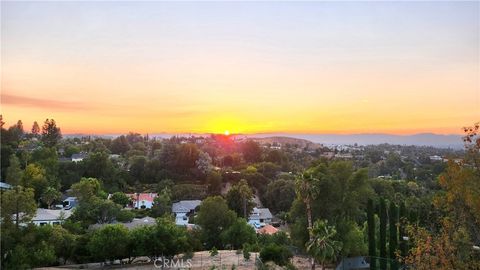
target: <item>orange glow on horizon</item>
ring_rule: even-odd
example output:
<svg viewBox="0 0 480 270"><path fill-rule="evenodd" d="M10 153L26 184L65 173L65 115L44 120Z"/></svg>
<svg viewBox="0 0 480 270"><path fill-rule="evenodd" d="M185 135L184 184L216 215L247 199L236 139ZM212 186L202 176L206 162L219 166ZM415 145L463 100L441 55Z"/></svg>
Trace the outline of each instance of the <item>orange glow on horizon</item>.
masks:
<svg viewBox="0 0 480 270"><path fill-rule="evenodd" d="M416 3L372 2L353 3L317 2L276 4L250 2L174 3L158 1L134 2L75 2L61 3L41 1L3 1L2 6L2 29L1 112L7 127L21 120L28 131L35 120L40 124L47 118L55 119L64 134L124 134L131 131L146 134L206 134L253 134L257 133L320 134L383 133L404 135L419 133L462 134L462 128L480 120L479 3Z"/></svg>

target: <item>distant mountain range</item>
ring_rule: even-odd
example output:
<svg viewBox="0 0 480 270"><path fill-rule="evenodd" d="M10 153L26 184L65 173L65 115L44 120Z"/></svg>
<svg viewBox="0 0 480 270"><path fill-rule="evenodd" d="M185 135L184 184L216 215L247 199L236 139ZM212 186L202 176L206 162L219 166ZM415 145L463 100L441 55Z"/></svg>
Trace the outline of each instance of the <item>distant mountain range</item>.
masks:
<svg viewBox="0 0 480 270"><path fill-rule="evenodd" d="M296 145L303 148L313 149L313 150L321 147L321 144L313 142L309 140L294 137L282 136L274 136L270 137L257 137L251 138L254 140L260 143L266 144L267 143L274 144L278 144L283 146L287 144L294 145Z"/></svg>
<svg viewBox="0 0 480 270"><path fill-rule="evenodd" d="M263 134L240 134L234 136L241 137L274 140L271 138L282 138L282 142L288 141L288 138L293 138L305 140L315 143L327 145L357 144L362 145L373 145L386 143L391 144L405 145L428 146L443 148L463 148L462 135L444 135L429 133L424 133L409 135L397 135L376 133L372 134L299 134L277 133L265 133ZM167 138L174 136L208 136L211 134L199 134L187 133L179 134L160 133L156 134L149 134L150 137ZM89 134L65 134L65 137L78 137L89 136ZM118 136L117 134L111 134L107 135L90 135L93 136L111 138Z"/></svg>
<svg viewBox="0 0 480 270"><path fill-rule="evenodd" d="M462 135L442 135L430 133L420 133L422 134L406 135L378 134L299 134L263 134L247 135L247 137L265 138L281 136L297 138L307 140L316 143L320 143L326 145L358 144L361 145L373 145L385 143L391 144L425 146L430 146L444 148L462 148L463 146Z"/></svg>

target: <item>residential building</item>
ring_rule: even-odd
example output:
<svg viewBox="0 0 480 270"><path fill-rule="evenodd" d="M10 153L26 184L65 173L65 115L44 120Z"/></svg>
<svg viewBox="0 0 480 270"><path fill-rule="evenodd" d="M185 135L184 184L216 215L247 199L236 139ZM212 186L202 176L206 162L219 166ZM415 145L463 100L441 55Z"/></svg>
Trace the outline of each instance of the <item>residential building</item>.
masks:
<svg viewBox="0 0 480 270"><path fill-rule="evenodd" d="M175 222L177 225L186 226L188 225L189 217L190 215L194 215L195 213L195 209L201 204L201 200L186 200L182 201L176 202L172 204L172 212L174 213L175 217Z"/></svg>
<svg viewBox="0 0 480 270"><path fill-rule="evenodd" d="M78 201L77 197L67 197L67 198L63 200L63 208L68 210L74 208L72 207L76 207L78 205Z"/></svg>
<svg viewBox="0 0 480 270"><path fill-rule="evenodd" d="M125 194L131 198L131 202L130 207L132 207L136 209L149 209L153 208L154 200L158 195L157 193L135 193L131 194Z"/></svg>
<svg viewBox="0 0 480 270"><path fill-rule="evenodd" d="M248 223L252 225L257 229L263 227L268 224L272 223L272 217L273 217L269 209L267 208L260 208L254 207L249 217Z"/></svg>
<svg viewBox="0 0 480 270"><path fill-rule="evenodd" d="M13 187L9 184L4 182L0 182L0 190L5 190L10 189Z"/></svg>
<svg viewBox="0 0 480 270"><path fill-rule="evenodd" d="M273 226L269 224L268 224L263 227L257 230L257 233L260 234L265 234L272 235L278 232L279 230Z"/></svg>
<svg viewBox="0 0 480 270"><path fill-rule="evenodd" d="M72 213L72 210L57 210L51 209L37 208L36 215L32 218L31 222L35 224L35 225L42 226L49 224L50 225L57 225L62 224L65 220L66 219L70 217Z"/></svg>
<svg viewBox="0 0 480 270"><path fill-rule="evenodd" d="M88 156L88 154L84 152L83 152L76 154L72 154L71 159L72 162L79 162L81 161Z"/></svg>

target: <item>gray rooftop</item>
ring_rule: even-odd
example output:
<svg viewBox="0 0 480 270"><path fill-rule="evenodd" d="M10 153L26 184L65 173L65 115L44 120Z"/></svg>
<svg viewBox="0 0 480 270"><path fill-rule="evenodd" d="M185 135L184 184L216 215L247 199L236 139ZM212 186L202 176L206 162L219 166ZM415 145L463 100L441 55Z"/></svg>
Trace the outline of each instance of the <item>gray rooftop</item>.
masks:
<svg viewBox="0 0 480 270"><path fill-rule="evenodd" d="M86 153L79 153L77 154L72 154L71 159L82 159L87 157L89 155Z"/></svg>
<svg viewBox="0 0 480 270"><path fill-rule="evenodd" d="M57 210L51 209L37 208L36 214L35 215L32 219L32 221L40 221L59 220L60 218L65 219L66 219L71 216L72 212L71 210Z"/></svg>
<svg viewBox="0 0 480 270"><path fill-rule="evenodd" d="M193 210L201 204L201 201L199 200L184 200L172 204L172 212L177 213L187 213Z"/></svg>
<svg viewBox="0 0 480 270"><path fill-rule="evenodd" d="M252 212L250 216L250 219L272 219L273 216L268 208L255 208L257 207L253 208Z"/></svg>

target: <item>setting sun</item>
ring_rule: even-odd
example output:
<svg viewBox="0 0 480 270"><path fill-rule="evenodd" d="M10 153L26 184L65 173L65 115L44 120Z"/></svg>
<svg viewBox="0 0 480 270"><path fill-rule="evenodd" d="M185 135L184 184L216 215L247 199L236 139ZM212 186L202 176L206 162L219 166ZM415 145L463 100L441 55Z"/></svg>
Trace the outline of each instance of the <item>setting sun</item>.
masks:
<svg viewBox="0 0 480 270"><path fill-rule="evenodd" d="M224 133L227 137L228 136L230 135L230 132L227 130L225 130Z"/></svg>
<svg viewBox="0 0 480 270"><path fill-rule="evenodd" d="M475 122L479 115L479 21L478 3L286 3L275 5L264 3L194 3L150 2L66 3L2 1L2 44L8 44L2 52L1 112L8 127L21 119L26 125L49 117L61 124L64 134L119 134L131 131L142 133L207 133L224 134L227 129L230 134L280 133L291 134L334 134L381 133L402 134L429 133L456 134L461 132L460 126ZM400 11L412 17L395 19Z"/></svg>

